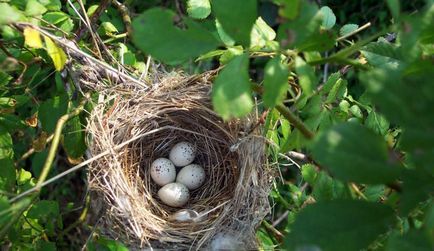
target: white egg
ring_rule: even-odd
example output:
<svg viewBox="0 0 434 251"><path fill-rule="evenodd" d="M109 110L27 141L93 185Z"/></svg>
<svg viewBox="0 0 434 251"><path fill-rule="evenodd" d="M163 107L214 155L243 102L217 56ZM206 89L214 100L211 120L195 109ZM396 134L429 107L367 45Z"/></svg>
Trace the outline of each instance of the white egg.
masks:
<svg viewBox="0 0 434 251"><path fill-rule="evenodd" d="M178 183L169 183L161 188L158 192L158 195L161 200L164 203L169 206L176 207L180 207L186 204L189 198L189 191L185 185Z"/></svg>
<svg viewBox="0 0 434 251"><path fill-rule="evenodd" d="M196 153L196 149L194 145L188 142L180 142L175 145L171 150L169 155L169 159L173 162L175 166L185 166L193 162Z"/></svg>
<svg viewBox="0 0 434 251"><path fill-rule="evenodd" d="M174 165L169 159L163 158L157 158L151 165L151 177L154 181L156 183L161 186L163 186L174 181L176 178L176 169Z"/></svg>
<svg viewBox="0 0 434 251"><path fill-rule="evenodd" d="M188 189L193 190L199 187L204 183L205 179L205 172L203 168L199 165L195 164L191 164L187 166L186 166L180 170L177 176L176 181L177 182L185 185Z"/></svg>

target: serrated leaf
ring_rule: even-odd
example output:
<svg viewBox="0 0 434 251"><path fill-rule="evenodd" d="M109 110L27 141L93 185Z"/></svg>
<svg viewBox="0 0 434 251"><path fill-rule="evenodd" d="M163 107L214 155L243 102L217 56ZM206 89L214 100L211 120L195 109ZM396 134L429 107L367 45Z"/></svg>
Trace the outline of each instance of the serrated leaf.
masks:
<svg viewBox="0 0 434 251"><path fill-rule="evenodd" d="M264 89L263 98L264 104L268 107L273 107L281 102L282 102L289 87L288 82L289 70L287 65L282 63L280 56L276 56L276 57L272 59L266 64L264 72L265 76L264 77Z"/></svg>
<svg viewBox="0 0 434 251"><path fill-rule="evenodd" d="M1 159L0 157L0 165L1 169L0 176L0 190L3 191L12 192L16 182L16 172L14 164L12 160L8 158L5 158Z"/></svg>
<svg viewBox="0 0 434 251"><path fill-rule="evenodd" d="M63 144L65 150L69 157L74 158L78 158L84 155L85 150L86 152L87 147L85 143L85 138L84 129L81 125L80 118L77 116L68 121L65 126Z"/></svg>
<svg viewBox="0 0 434 251"><path fill-rule="evenodd" d="M320 92L323 95L328 93L335 85L340 78L341 75L340 72L335 72L330 75L327 80Z"/></svg>
<svg viewBox="0 0 434 251"><path fill-rule="evenodd" d="M39 16L46 12L47 10L43 5L36 0L28 0L27 3L25 11L25 14L28 16Z"/></svg>
<svg viewBox="0 0 434 251"><path fill-rule="evenodd" d="M52 60L56 70L61 71L64 67L65 64L67 60L67 57L63 49L56 45L49 37L45 36L44 37L45 42L46 46L46 49L48 54Z"/></svg>
<svg viewBox="0 0 434 251"><path fill-rule="evenodd" d="M14 154L13 147L12 138L8 131L4 128L1 125L0 127L0 159L6 159L4 158L11 159L12 159Z"/></svg>
<svg viewBox="0 0 434 251"><path fill-rule="evenodd" d="M395 47L387 42L374 42L376 43L371 43L359 50L366 59L370 65L379 67L383 67L386 65L392 68L397 68L401 66L403 62L400 60L400 56Z"/></svg>
<svg viewBox="0 0 434 251"><path fill-rule="evenodd" d="M214 82L212 92L212 103L215 110L224 120L241 117L248 114L253 107L253 100L251 94L251 90L248 72L248 65L249 63L247 54L242 54L244 55L237 56L228 63L223 70L219 73Z"/></svg>
<svg viewBox="0 0 434 251"><path fill-rule="evenodd" d="M365 123L366 126L381 135L385 135L387 133L390 124L385 117L380 114L376 113L375 111L371 111L367 117Z"/></svg>
<svg viewBox="0 0 434 251"><path fill-rule="evenodd" d="M398 176L400 172L400 168L388 154L387 144L382 137L376 134L365 127L355 123L342 123L334 126L320 135L315 141L312 148L313 157L325 168L331 172L333 176L344 181L355 182L369 184L386 184L395 180Z"/></svg>
<svg viewBox="0 0 434 251"><path fill-rule="evenodd" d="M299 83L305 95L310 95L318 84L318 81L313 67L309 65L300 57L296 57L295 62L295 70L297 74L299 79Z"/></svg>
<svg viewBox="0 0 434 251"><path fill-rule="evenodd" d="M148 10L133 20L132 26L133 30L133 41L136 46L145 52L150 54L157 59L169 64L178 64L190 58L195 57L214 49L219 45L218 41L214 38L213 34L198 24L188 18L184 20L185 29L181 29L173 25L173 21L176 15L173 11L157 8L153 8Z"/></svg>
<svg viewBox="0 0 434 251"><path fill-rule="evenodd" d="M353 32L359 28L359 25L355 24L347 24L342 27L341 28L339 32L340 36L345 36Z"/></svg>
<svg viewBox="0 0 434 251"><path fill-rule="evenodd" d="M323 6L320 10L320 11L322 14L322 27L324 27L326 29L330 29L335 25L336 21L336 17L331 9L327 6Z"/></svg>
<svg viewBox="0 0 434 251"><path fill-rule="evenodd" d="M260 17L256 20L256 21L251 32L250 38L251 36L250 48L261 48L265 46L267 42L267 41L271 41L275 39L276 35L275 31Z"/></svg>
<svg viewBox="0 0 434 251"><path fill-rule="evenodd" d="M257 17L257 0L232 1L234 0L212 0L212 9L213 13L216 18L221 24L225 32L235 40L245 47L249 47L250 41L250 34Z"/></svg>
<svg viewBox="0 0 434 251"><path fill-rule="evenodd" d="M326 251L342 251L366 249L372 242L378 238L380 234L386 233L390 227L394 224L394 213L392 209L381 204L362 201L350 200L336 200L319 202L307 206L301 210L291 228L291 233L286 237L285 242L286 250L316 249Z"/></svg>
<svg viewBox="0 0 434 251"><path fill-rule="evenodd" d="M203 19L207 17L211 12L211 5L209 0L188 0L187 3L187 12L190 17L199 19Z"/></svg>
<svg viewBox="0 0 434 251"><path fill-rule="evenodd" d="M69 17L66 13L58 11L56 12L49 12L43 15L43 19L51 24L53 24L55 25L60 23L68 19Z"/></svg>
<svg viewBox="0 0 434 251"><path fill-rule="evenodd" d="M28 27L25 27L23 33L25 39L25 43L28 47L39 49L37 48L42 48L43 46L39 31L36 30Z"/></svg>

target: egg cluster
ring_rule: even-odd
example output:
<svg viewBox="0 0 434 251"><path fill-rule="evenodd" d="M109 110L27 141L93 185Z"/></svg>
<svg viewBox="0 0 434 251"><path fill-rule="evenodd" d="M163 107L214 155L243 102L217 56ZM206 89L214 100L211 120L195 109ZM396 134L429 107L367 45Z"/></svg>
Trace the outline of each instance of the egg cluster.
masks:
<svg viewBox="0 0 434 251"><path fill-rule="evenodd" d="M157 158L151 165L151 177L155 183L162 187L158 190L158 196L162 202L169 206L176 207L181 207L186 204L190 196L189 191L199 188L205 180L205 170L199 165L191 163L195 160L196 150L194 145L188 142L179 142L170 150L169 159L165 158ZM183 167L177 174L176 171L176 167Z"/></svg>

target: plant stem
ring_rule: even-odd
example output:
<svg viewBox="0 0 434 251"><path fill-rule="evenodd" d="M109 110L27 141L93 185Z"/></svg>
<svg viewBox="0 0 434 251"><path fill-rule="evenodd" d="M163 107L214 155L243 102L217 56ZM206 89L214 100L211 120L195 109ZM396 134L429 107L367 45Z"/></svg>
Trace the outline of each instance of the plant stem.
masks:
<svg viewBox="0 0 434 251"><path fill-rule="evenodd" d="M65 230L61 232L59 236L61 237L79 225L83 223L86 219L89 208L90 202L90 195L87 195L85 199L85 202L83 206L83 209L79 217L75 222L68 226Z"/></svg>
<svg viewBox="0 0 434 251"><path fill-rule="evenodd" d="M53 138L48 155L41 172L40 177L39 177L36 185L37 187L41 185L46 179L48 175L51 170L52 164L56 155L62 133L63 128L66 122L70 119L80 114L88 100L90 96L89 94L86 94L84 98L80 103L78 107L74 109L71 113L63 115L57 122Z"/></svg>
<svg viewBox="0 0 434 251"><path fill-rule="evenodd" d="M311 139L314 137L314 133L308 128L306 126L299 118L290 111L287 107L282 104L280 104L276 106L276 108L288 121L304 135L307 139Z"/></svg>
<svg viewBox="0 0 434 251"><path fill-rule="evenodd" d="M359 32L371 26L371 23L369 22L364 25L360 27L352 32L341 37L337 38L337 41L341 41L349 37L354 35Z"/></svg>
<svg viewBox="0 0 434 251"><path fill-rule="evenodd" d="M284 235L278 231L278 230L265 220L263 221L262 222L264 226L267 230L267 231L271 232L276 239L280 242L282 242L284 237Z"/></svg>

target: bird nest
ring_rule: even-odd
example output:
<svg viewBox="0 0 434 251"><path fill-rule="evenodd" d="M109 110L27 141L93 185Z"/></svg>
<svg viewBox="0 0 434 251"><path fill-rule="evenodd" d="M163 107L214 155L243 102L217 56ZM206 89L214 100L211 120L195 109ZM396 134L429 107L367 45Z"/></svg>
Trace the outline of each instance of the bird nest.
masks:
<svg viewBox="0 0 434 251"><path fill-rule="evenodd" d="M154 80L150 87L139 86L135 83L127 85L119 84L111 88L99 84L86 82L90 87L99 91L100 97L90 116L88 126L90 150L92 157L108 151L110 152L90 164L88 180L92 196L94 210L100 213L98 224L103 234L122 241L134 249L149 247L169 249L193 249L222 247L220 242L227 242L234 248L256 249L257 245L255 230L269 211L268 195L272 177L272 170L267 164L265 153L265 142L257 125L257 116L253 115L247 118L225 122L212 110L210 101L211 83L214 73L208 73L188 78L179 74L167 74ZM201 187L190 192L190 198L187 204L181 208L174 208L163 204L157 195L159 187L151 179L150 166L154 159L168 156L171 147L182 140L193 143L197 149L195 163L200 165L205 169L206 181ZM181 221L176 216L181 214L189 217Z"/></svg>

